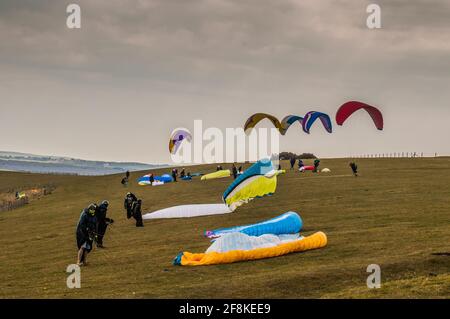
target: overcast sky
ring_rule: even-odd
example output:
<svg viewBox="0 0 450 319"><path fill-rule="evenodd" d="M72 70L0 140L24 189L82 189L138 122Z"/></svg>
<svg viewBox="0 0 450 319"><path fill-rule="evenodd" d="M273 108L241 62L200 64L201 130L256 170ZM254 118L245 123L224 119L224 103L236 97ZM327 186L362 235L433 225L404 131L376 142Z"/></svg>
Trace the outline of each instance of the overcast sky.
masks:
<svg viewBox="0 0 450 319"><path fill-rule="evenodd" d="M282 0L278 1L248 0L157 1L119 0L72 1L81 7L81 30L71 30L66 27L66 7L71 1L50 0L1 0L0 8L0 150L67 156L89 159L169 163L170 159L167 148L170 132L177 127L193 128L194 119L202 119L205 126L222 128L243 126L247 117L256 112L270 113L280 118L288 114L302 115L311 109L326 112L333 118L338 107L348 100L360 100L379 107L385 116L385 130L377 131L369 116L362 111L350 118L343 127L335 125L333 134L327 134L319 124L308 135L293 127L281 139L281 150L297 152L312 152L322 157L399 152L423 152L427 155L450 154L450 19L450 2L446 0L433 1L399 0L382 1L340 0ZM371 30L366 27L366 8L369 3L380 4L382 12L382 29Z"/></svg>

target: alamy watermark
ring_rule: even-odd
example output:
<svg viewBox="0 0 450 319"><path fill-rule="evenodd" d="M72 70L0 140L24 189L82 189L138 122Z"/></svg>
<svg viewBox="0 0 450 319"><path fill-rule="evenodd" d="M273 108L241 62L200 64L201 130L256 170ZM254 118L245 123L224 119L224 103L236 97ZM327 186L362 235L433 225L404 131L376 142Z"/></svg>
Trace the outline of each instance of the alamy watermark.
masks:
<svg viewBox="0 0 450 319"><path fill-rule="evenodd" d="M380 29L381 27L381 7L377 4L371 4L367 6L366 11L369 15L366 20L366 24L367 28L372 29Z"/></svg>
<svg viewBox="0 0 450 319"><path fill-rule="evenodd" d="M66 9L66 13L70 13L67 17L66 22L67 28L72 29L80 29L81 27L81 9L79 5L77 4L69 4Z"/></svg>
<svg viewBox="0 0 450 319"><path fill-rule="evenodd" d="M80 288L81 288L81 269L79 265L75 264L71 264L67 266L66 271L69 275L66 280L66 284L69 289Z"/></svg>
<svg viewBox="0 0 450 319"><path fill-rule="evenodd" d="M366 13L369 14L366 20L366 24L367 28L372 29L381 29L381 8L379 4L371 3L366 8ZM73 3L66 6L66 13L70 14L68 15L66 20L66 24L69 29L81 29L81 7L77 4Z"/></svg>
<svg viewBox="0 0 450 319"><path fill-rule="evenodd" d="M177 152L170 155L173 162L179 164L184 163L189 164L193 163L200 164L204 163L247 162L253 162L263 158L269 158L273 160L278 160L279 148L279 140L280 136L279 131L275 128L263 128L253 129L246 133L243 128L226 128L224 131L218 128L210 127L204 129L202 120L194 120L194 128L192 132L185 128L178 128L172 131L174 132L181 129L191 134L192 138L191 142L185 141L182 142Z"/></svg>
<svg viewBox="0 0 450 319"><path fill-rule="evenodd" d="M375 264L371 264L367 266L366 272L371 273L367 278L366 283L368 288L371 289L378 288L376 289L381 288L381 269L379 265Z"/></svg>

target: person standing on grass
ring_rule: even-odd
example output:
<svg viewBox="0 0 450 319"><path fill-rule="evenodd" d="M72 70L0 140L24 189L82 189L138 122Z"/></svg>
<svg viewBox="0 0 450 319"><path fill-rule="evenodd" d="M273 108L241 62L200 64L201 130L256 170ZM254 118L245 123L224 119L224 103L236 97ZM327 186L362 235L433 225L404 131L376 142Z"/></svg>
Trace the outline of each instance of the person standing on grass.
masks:
<svg viewBox="0 0 450 319"><path fill-rule="evenodd" d="M78 222L76 232L76 236L78 251L78 256L77 265L82 266L87 264L86 259L88 253L92 250L93 246L93 242L96 238L97 228L97 220L96 216L97 206L96 204L91 204L82 211Z"/></svg>
<svg viewBox="0 0 450 319"><path fill-rule="evenodd" d="M291 170L294 169L295 164L296 160L296 158L295 157L291 157L290 160L291 169L290 167Z"/></svg>
<svg viewBox="0 0 450 319"><path fill-rule="evenodd" d="M319 159L315 159L314 162L314 168L313 172L315 172L315 174L318 170L319 164L320 166L320 161Z"/></svg>
<svg viewBox="0 0 450 319"><path fill-rule="evenodd" d="M232 168L232 172L234 179L236 179L238 174L238 172L236 167L233 163Z"/></svg>
<svg viewBox="0 0 450 319"><path fill-rule="evenodd" d="M299 170L303 170L302 169L304 166L304 164L302 160L300 159L299 158L298 165Z"/></svg>
<svg viewBox="0 0 450 319"><path fill-rule="evenodd" d="M141 199L137 199L137 200L133 202L132 207L132 215L136 221L136 227L143 227L142 213L141 209L142 203Z"/></svg>
<svg viewBox="0 0 450 319"><path fill-rule="evenodd" d="M106 217L109 204L108 200L103 200L101 204L97 207L96 215L97 221L97 239L96 243L98 248L104 248L103 243L103 239L108 225L114 223L113 219L109 218Z"/></svg>
<svg viewBox="0 0 450 319"><path fill-rule="evenodd" d="M154 177L153 173L150 173L149 176L149 181L151 185L152 185L154 181Z"/></svg>
<svg viewBox="0 0 450 319"><path fill-rule="evenodd" d="M357 177L358 177L357 166L355 162L351 162L349 165L352 170L354 176Z"/></svg>
<svg viewBox="0 0 450 319"><path fill-rule="evenodd" d="M174 182L177 182L177 169L173 168L175 169L172 169L172 177Z"/></svg>
<svg viewBox="0 0 450 319"><path fill-rule="evenodd" d="M127 218L128 219L130 219L132 216L132 208L133 202L137 201L137 197L133 194L134 193L128 192L124 200L124 209L126 210Z"/></svg>

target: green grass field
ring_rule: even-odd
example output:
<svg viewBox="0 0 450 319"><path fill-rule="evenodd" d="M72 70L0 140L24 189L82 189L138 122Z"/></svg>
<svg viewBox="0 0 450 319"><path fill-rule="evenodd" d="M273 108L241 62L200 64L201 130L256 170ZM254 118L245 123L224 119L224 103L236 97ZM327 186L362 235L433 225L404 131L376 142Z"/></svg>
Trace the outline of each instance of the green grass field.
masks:
<svg viewBox="0 0 450 319"><path fill-rule="evenodd" d="M131 173L132 184L126 189L120 184L121 176L89 177L48 175L0 172L0 193L9 190L51 184L56 187L53 193L16 210L0 213L0 298L81 298L100 297L139 298L449 298L450 292L450 158L411 159L358 159L361 177L353 178L346 159L323 159L320 166L332 169L332 174L317 174L289 171L279 177L277 191L273 196L254 200L231 214L199 218L146 221L144 228L136 228L131 220L127 220L122 207L124 194L130 190L142 198L145 212L181 204L218 203L231 178L207 181L195 179L191 182L182 181L157 187L141 187L134 182L142 173ZM180 251L203 252L209 245L209 241L202 237L204 230L256 222L276 216L287 211L299 212L304 222L304 235L321 230L328 235L328 246L322 249L256 261L214 266L192 267L173 267L172 260ZM68 289L66 267L76 261L75 229L81 210L92 201L110 200L109 215L116 221L106 234L104 250L94 249L88 257L89 265L82 268L81 289ZM367 289L368 264L380 264L382 284L381 289ZM215 170L212 165L190 168L191 172Z"/></svg>

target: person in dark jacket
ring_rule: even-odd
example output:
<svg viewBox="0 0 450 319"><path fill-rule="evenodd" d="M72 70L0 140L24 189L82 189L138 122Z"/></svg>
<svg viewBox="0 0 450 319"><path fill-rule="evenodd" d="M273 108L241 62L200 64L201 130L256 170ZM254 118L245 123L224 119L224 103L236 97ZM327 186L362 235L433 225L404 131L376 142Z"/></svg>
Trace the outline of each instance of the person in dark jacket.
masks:
<svg viewBox="0 0 450 319"><path fill-rule="evenodd" d="M355 162L351 162L349 165L352 170L354 176L357 177L358 177L358 173L357 170L358 168Z"/></svg>
<svg viewBox="0 0 450 319"><path fill-rule="evenodd" d="M298 165L299 170L303 169L301 168L304 167L304 164L302 160L300 159L299 158Z"/></svg>
<svg viewBox="0 0 450 319"><path fill-rule="evenodd" d="M96 204L91 204L82 211L78 222L76 232L76 236L78 251L78 257L77 264L80 266L86 265L86 258L88 253L92 250L93 246L92 247L97 231L97 220L96 216L97 206Z"/></svg>
<svg viewBox="0 0 450 319"><path fill-rule="evenodd" d="M175 183L176 181L177 183L177 176L178 174L177 169L172 169L172 177Z"/></svg>
<svg viewBox="0 0 450 319"><path fill-rule="evenodd" d="M130 219L132 216L132 208L133 202L137 201L137 197L133 194L134 193L128 192L124 200L124 209L125 209L127 214L127 218Z"/></svg>
<svg viewBox="0 0 450 319"><path fill-rule="evenodd" d="M109 204L108 200L104 200L97 208L96 214L97 222L97 239L96 243L98 248L104 248L103 243L103 239L108 225L114 223L113 219L106 217Z"/></svg>
<svg viewBox="0 0 450 319"><path fill-rule="evenodd" d="M154 182L154 177L153 173L150 173L149 176L149 180L150 184L153 184Z"/></svg>
<svg viewBox="0 0 450 319"><path fill-rule="evenodd" d="M236 167L233 163L232 168L232 172L234 179L236 179L238 174L238 172Z"/></svg>
<svg viewBox="0 0 450 319"><path fill-rule="evenodd" d="M184 178L186 174L185 172L185 168L183 168L180 173L180 178Z"/></svg>
<svg viewBox="0 0 450 319"><path fill-rule="evenodd" d="M139 198L138 200L133 202L132 209L132 214L134 218L136 221L136 227L143 227L142 213L141 210L142 202Z"/></svg>
<svg viewBox="0 0 450 319"><path fill-rule="evenodd" d="M295 157L291 157L290 161L291 169L290 167L291 170L294 169L295 164L296 160L296 158Z"/></svg>
<svg viewBox="0 0 450 319"><path fill-rule="evenodd" d="M319 159L315 159L314 162L314 168L313 172L317 172L318 170L319 164L320 166L320 161Z"/></svg>

